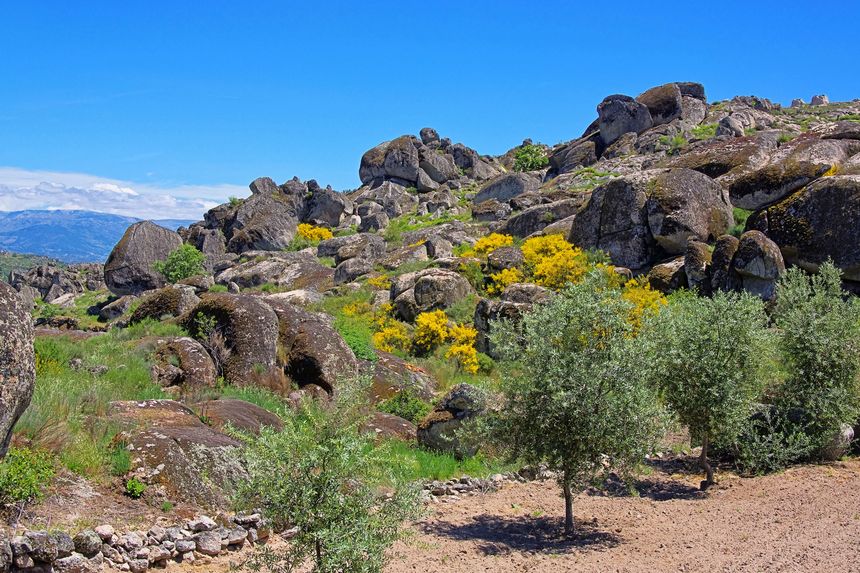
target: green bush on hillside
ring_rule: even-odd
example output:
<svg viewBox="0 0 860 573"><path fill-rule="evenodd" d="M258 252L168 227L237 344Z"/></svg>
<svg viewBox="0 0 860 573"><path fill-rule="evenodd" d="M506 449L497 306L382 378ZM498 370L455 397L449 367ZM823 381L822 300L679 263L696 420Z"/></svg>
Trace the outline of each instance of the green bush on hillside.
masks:
<svg viewBox="0 0 860 573"><path fill-rule="evenodd" d="M191 245L187 244L183 244L171 252L164 261L158 261L153 264L153 269L162 274L167 281L171 283L175 283L181 280L203 273L205 269L204 265L205 257L198 249Z"/></svg>
<svg viewBox="0 0 860 573"><path fill-rule="evenodd" d="M526 144L517 149L514 153L514 163L513 167L515 171L522 172L532 171L541 169L545 167L549 164L549 159L544 148L540 145Z"/></svg>
<svg viewBox="0 0 860 573"><path fill-rule="evenodd" d="M36 501L42 498L44 490L50 482L54 475L54 460L48 453L27 448L17 448L13 447L8 452L6 456L0 464L0 503L5 504Z"/></svg>

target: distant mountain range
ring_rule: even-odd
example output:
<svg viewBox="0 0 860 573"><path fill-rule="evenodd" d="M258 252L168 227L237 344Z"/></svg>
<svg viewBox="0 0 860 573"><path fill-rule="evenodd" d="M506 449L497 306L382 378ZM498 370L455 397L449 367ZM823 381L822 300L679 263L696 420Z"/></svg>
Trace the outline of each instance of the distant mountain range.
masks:
<svg viewBox="0 0 860 573"><path fill-rule="evenodd" d="M26 210L11 212L0 212L0 250L51 257L68 263L81 262L104 262L129 225L141 220L136 218L96 212L73 210ZM194 222L189 220L164 219L153 221L157 224L174 230L181 226L186 226Z"/></svg>

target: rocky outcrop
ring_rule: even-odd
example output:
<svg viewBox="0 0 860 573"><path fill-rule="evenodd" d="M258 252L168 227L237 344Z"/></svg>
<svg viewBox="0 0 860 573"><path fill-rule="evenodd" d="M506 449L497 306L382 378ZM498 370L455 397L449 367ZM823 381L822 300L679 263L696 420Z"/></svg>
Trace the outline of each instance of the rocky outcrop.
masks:
<svg viewBox="0 0 860 573"><path fill-rule="evenodd" d="M317 248L317 257L333 257L337 266L344 261L355 258L374 260L381 256L386 250L385 240L379 235L368 233L359 233L357 234L337 237L320 242Z"/></svg>
<svg viewBox="0 0 860 573"><path fill-rule="evenodd" d="M314 289L322 292L333 285L334 271L321 263L311 252L304 251L294 252L276 252L252 251L244 254L238 263L216 273L215 281L220 284L234 283L242 288L251 288L269 285L292 290L299 289Z"/></svg>
<svg viewBox="0 0 860 573"><path fill-rule="evenodd" d="M426 370L407 362L393 354L377 351L378 359L373 366L370 391L372 403L377 403L392 397L403 391L408 391L420 398L428 401L432 399L436 386L436 382Z"/></svg>
<svg viewBox="0 0 860 573"><path fill-rule="evenodd" d="M597 109L599 118L598 125L602 142L605 146L609 146L627 132L641 133L653 126L653 120L646 105L636 101L632 97L619 94L608 96L599 104Z"/></svg>
<svg viewBox="0 0 860 573"><path fill-rule="evenodd" d="M149 400L137 402L113 402L108 415L112 421L125 429L119 435L131 453L132 465L130 473L153 489L160 491L169 499L183 499L208 507L221 504L227 499L229 486L244 475L244 471L231 450L241 445L238 441L204 424L192 410L177 402L169 400Z"/></svg>
<svg viewBox="0 0 860 573"><path fill-rule="evenodd" d="M484 201L493 200L501 202L506 202L520 195L536 191L540 185L540 180L534 176L526 173L509 173L500 176L488 182L480 188L473 200L476 204Z"/></svg>
<svg viewBox="0 0 860 573"><path fill-rule="evenodd" d="M34 337L32 321L28 310L17 292L4 282L0 281L0 459L5 456L15 424L29 405L34 390L35 380L35 361L33 345Z"/></svg>
<svg viewBox="0 0 860 573"><path fill-rule="evenodd" d="M130 226L112 251L104 266L104 276L107 287L116 295L140 294L145 291L159 288L165 285L164 277L153 268L154 263L165 260L170 253L182 244L182 239L178 234L148 221L143 221Z"/></svg>
<svg viewBox="0 0 860 573"><path fill-rule="evenodd" d="M726 191L707 176L685 169L652 170L614 179L597 187L573 221L569 237L571 242L582 248L605 250L610 256L614 264L633 269L641 269L669 254L683 254L689 237L704 241L712 240L725 233L733 219L731 206Z"/></svg>
<svg viewBox="0 0 860 573"><path fill-rule="evenodd" d="M213 399L195 404L194 408L201 418L206 420L207 424L217 430L221 431L229 425L233 428L258 435L263 427L270 427L276 429L283 429L283 422L277 415L251 403L242 400L226 398Z"/></svg>
<svg viewBox="0 0 860 573"><path fill-rule="evenodd" d="M741 277L742 287L745 291L750 292L766 300L774 298L778 279L784 273L785 269L783 258L778 246L761 232L753 230L745 233L741 236L738 247L732 262L732 268Z"/></svg>
<svg viewBox="0 0 860 573"><path fill-rule="evenodd" d="M167 339L161 339L156 342L151 369L153 378L158 385L168 390L176 390L178 394L215 386L217 373L215 366L205 347L198 341L188 337L176 337Z"/></svg>
<svg viewBox="0 0 860 573"><path fill-rule="evenodd" d="M353 352L333 327L329 317L323 314L310 312L282 301L269 299L267 303L275 312L278 322L278 357L289 380L300 388L311 385L322 388L331 395L336 391L338 382L355 376L358 372L358 362Z"/></svg>
<svg viewBox="0 0 860 573"><path fill-rule="evenodd" d="M860 218L860 175L822 177L780 202L758 213L748 224L748 228L760 230L779 246L786 263L800 266L813 272L830 257L843 272L845 280L860 281L860 234L856 225Z"/></svg>
<svg viewBox="0 0 860 573"><path fill-rule="evenodd" d="M397 316L403 320L412 322L419 313L440 309L445 309L474 292L468 281L458 273L442 269L425 269L425 270L402 275L393 280L390 292L390 298L393 302Z"/></svg>
<svg viewBox="0 0 860 573"><path fill-rule="evenodd" d="M128 319L129 325L148 319L159 321L168 318L181 316L198 304L200 300L191 286L168 286L147 294L143 296L139 304Z"/></svg>
<svg viewBox="0 0 860 573"><path fill-rule="evenodd" d="M25 272L11 272L9 278L9 283L27 300L41 300L47 303L51 303L67 295L77 296L86 291L96 291L105 288L103 267L99 264L88 264L86 265L74 265L63 268L52 265L42 265L32 268Z"/></svg>

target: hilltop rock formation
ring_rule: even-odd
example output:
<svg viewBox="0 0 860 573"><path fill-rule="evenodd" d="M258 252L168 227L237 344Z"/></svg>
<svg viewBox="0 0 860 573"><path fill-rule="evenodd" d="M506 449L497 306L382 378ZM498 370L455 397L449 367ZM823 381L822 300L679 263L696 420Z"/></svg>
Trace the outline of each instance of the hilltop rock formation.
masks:
<svg viewBox="0 0 860 573"><path fill-rule="evenodd" d="M144 221L131 225L111 253L104 266L104 277L107 287L116 295L140 294L145 291L159 288L165 285L163 277L153 267L154 263L166 259L170 253L181 245L183 241L178 234L148 221Z"/></svg>
<svg viewBox="0 0 860 573"><path fill-rule="evenodd" d="M13 427L30 403L35 383L35 361L33 345L34 337L32 322L29 312L18 293L8 285L0 280L0 460L4 457L9 446Z"/></svg>

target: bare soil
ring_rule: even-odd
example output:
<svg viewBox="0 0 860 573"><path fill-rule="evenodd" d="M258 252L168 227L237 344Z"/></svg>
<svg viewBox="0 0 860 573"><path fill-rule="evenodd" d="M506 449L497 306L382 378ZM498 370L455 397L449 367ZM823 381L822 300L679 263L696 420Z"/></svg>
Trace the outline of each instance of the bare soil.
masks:
<svg viewBox="0 0 860 573"><path fill-rule="evenodd" d="M776 475L747 479L718 474L719 484L704 495L696 489L701 475L668 473L674 468L659 469L636 485L640 496L578 495L574 507L578 532L571 538L562 537L563 506L558 487L552 482L508 485L496 493L433 506L429 517L414 526L415 535L396 546L387 573L419 572L556 572L560 571L665 572L721 571L734 572L860 572L860 459L823 466L797 467Z"/></svg>

